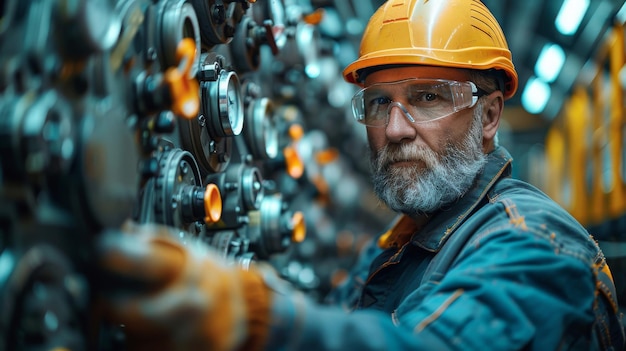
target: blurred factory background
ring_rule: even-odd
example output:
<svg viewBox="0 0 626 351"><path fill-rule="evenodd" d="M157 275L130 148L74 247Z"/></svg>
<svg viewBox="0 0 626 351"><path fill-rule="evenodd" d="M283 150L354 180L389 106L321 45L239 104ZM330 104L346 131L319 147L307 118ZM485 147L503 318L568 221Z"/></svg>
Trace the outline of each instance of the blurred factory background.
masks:
<svg viewBox="0 0 626 351"><path fill-rule="evenodd" d="M200 240L243 263L253 260L269 260L287 280L320 299L345 276L364 242L381 232L394 216L370 192L369 165L364 127L354 121L348 104L356 88L342 81L342 69L356 58L363 28L381 0L7 0L0 4L0 304L0 349L32 349L63 339L70 349L92 349L93 316L89 317L91 295L104 284L93 276L92 243L100 231L119 227L126 219L163 224L179 229L181 237ZM499 139L515 157L514 175L543 189L579 219L601 243L615 276L620 302L626 303L626 217L624 95L626 85L624 23L626 19L624 0L483 0L503 26L521 82L516 96L507 102ZM115 349L115 333L99 339L99 349Z"/></svg>

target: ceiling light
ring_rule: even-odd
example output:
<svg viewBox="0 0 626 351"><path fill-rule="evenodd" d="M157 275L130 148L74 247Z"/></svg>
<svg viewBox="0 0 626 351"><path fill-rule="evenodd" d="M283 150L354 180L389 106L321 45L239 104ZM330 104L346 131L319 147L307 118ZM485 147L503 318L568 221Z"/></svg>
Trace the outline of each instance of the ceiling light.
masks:
<svg viewBox="0 0 626 351"><path fill-rule="evenodd" d="M619 21L620 24L624 24L626 21L626 2L620 9L616 15L616 20Z"/></svg>
<svg viewBox="0 0 626 351"><path fill-rule="evenodd" d="M526 111L532 114L539 114L544 110L551 94L551 88L546 82L539 78L531 77L528 81L521 97L522 104Z"/></svg>
<svg viewBox="0 0 626 351"><path fill-rule="evenodd" d="M557 30L564 35L571 35L575 33L579 27L586 12L589 7L590 0L565 0L562 5L556 18L555 23Z"/></svg>
<svg viewBox="0 0 626 351"><path fill-rule="evenodd" d="M535 65L535 74L546 82L550 83L554 81L560 72L565 61L565 51L557 44L549 43L544 46L539 56Z"/></svg>

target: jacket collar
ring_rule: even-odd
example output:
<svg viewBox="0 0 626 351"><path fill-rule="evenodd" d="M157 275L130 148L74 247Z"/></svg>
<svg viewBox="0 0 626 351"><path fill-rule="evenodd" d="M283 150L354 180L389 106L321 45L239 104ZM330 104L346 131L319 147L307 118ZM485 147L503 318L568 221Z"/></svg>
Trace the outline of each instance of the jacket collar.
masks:
<svg viewBox="0 0 626 351"><path fill-rule="evenodd" d="M446 209L435 213L419 232L412 219L404 215L398 217L392 227L380 237L378 243L381 248L399 247L410 240L415 245L432 252L438 252L449 237L483 200L496 181L502 177L510 176L512 157L504 147L498 147L487 155L487 162L484 169L478 176L473 185L463 197Z"/></svg>
<svg viewBox="0 0 626 351"><path fill-rule="evenodd" d="M477 178L468 192L448 209L436 213L423 229L414 235L411 241L416 245L426 250L435 252L438 251L449 237L483 200L496 181L502 177L510 175L512 158L506 149L498 147L487 156L487 162L483 171Z"/></svg>

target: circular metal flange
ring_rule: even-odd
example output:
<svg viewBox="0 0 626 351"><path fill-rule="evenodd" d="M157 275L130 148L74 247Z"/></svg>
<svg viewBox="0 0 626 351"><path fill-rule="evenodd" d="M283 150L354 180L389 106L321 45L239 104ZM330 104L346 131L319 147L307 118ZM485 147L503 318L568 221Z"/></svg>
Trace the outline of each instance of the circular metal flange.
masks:
<svg viewBox="0 0 626 351"><path fill-rule="evenodd" d="M184 149L192 153L197 161L202 175L204 176L225 171L230 162L232 150L232 139L227 137L217 138L210 135L205 115L201 113L198 118L190 120L182 119L178 120L180 128L181 142Z"/></svg>
<svg viewBox="0 0 626 351"><path fill-rule="evenodd" d="M197 14L200 25L202 44L210 48L219 44L226 44L230 42L234 35L237 23L246 11L245 1L223 0L190 0Z"/></svg>
<svg viewBox="0 0 626 351"><path fill-rule="evenodd" d="M208 81L201 84L207 88L203 92L203 104L205 115L209 117L208 122L210 126L210 131L217 137L223 137L236 136L240 134L243 128L244 122L244 111L241 85L238 77L235 72L221 69L215 82Z"/></svg>
<svg viewBox="0 0 626 351"><path fill-rule="evenodd" d="M201 176L196 162L191 153L178 149L172 149L163 153L160 159L160 171L155 183L155 197L154 208L157 222L168 225L191 232L195 231L195 223L186 223L185 219L186 215L184 209L182 195L188 186L202 186Z"/></svg>
<svg viewBox="0 0 626 351"><path fill-rule="evenodd" d="M262 184L263 180L261 173L257 167L247 167L243 169L241 177L242 197L243 202L246 209L251 210L259 209L264 195L264 189Z"/></svg>
<svg viewBox="0 0 626 351"><path fill-rule="evenodd" d="M193 38L196 48L196 53L189 78L195 77L200 63L201 41L199 23L198 18L191 4L184 1L174 2L170 1L165 3L161 19L161 24L159 27L161 38L160 44L161 52L165 66L170 67L179 65L179 60L176 56L177 48L180 42L185 38Z"/></svg>
<svg viewBox="0 0 626 351"><path fill-rule="evenodd" d="M253 100L248 107L246 115L246 127L243 132L247 144L250 149L251 154L257 159L263 160L274 159L278 154L279 149L278 130L275 124L274 108L272 101L268 98L258 98Z"/></svg>

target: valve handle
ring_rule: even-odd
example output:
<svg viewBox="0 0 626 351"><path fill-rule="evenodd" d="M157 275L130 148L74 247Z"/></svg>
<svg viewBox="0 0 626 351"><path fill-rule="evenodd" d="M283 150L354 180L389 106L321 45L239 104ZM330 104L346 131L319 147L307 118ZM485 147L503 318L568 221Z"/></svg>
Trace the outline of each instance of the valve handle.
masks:
<svg viewBox="0 0 626 351"><path fill-rule="evenodd" d="M320 24L324 17L325 13L324 9L320 8L319 8L314 11L310 13L303 16L303 19L305 23L312 25L316 25Z"/></svg>
<svg viewBox="0 0 626 351"><path fill-rule="evenodd" d="M302 160L296 149L293 145L288 145L283 149L283 153L285 160L287 173L294 179L299 179L303 175L304 171L304 165Z"/></svg>
<svg viewBox="0 0 626 351"><path fill-rule="evenodd" d="M266 20L263 22L263 26L265 30L265 40L267 44L271 49L273 56L275 56L279 53L279 49L276 42L274 35L273 27L273 23L272 20Z"/></svg>
<svg viewBox="0 0 626 351"><path fill-rule="evenodd" d="M190 73L195 61L196 53L196 46L193 38L185 38L177 45L176 58L180 64L176 67L170 67L165 74L165 79L166 83L169 87L172 103L171 110L177 115L187 119L192 119L198 116L200 105L199 83Z"/></svg>
<svg viewBox="0 0 626 351"><path fill-rule="evenodd" d="M319 151L315 154L315 158L318 164L322 165L326 165L331 163L338 159L340 155L338 150L334 148L327 148L327 149Z"/></svg>
<svg viewBox="0 0 626 351"><path fill-rule="evenodd" d="M304 131L303 126L297 123L293 123L295 124L290 125L288 129L288 134L291 139L296 142L300 140L304 135Z"/></svg>
<svg viewBox="0 0 626 351"><path fill-rule="evenodd" d="M220 191L216 184L211 183L207 185L204 195L204 207L206 216L205 217L205 223L209 224L218 222L221 218L222 210L222 201Z"/></svg>
<svg viewBox="0 0 626 351"><path fill-rule="evenodd" d="M297 151L295 144L304 136L304 130L300 124L295 123L290 126L288 130L288 134L292 142L291 144L286 146L283 150L283 154L285 159L287 173L293 178L296 179L300 178L304 172L304 163Z"/></svg>
<svg viewBox="0 0 626 351"><path fill-rule="evenodd" d="M299 243L303 242L306 237L306 225L302 211L296 211L293 215L291 219L291 225L293 226L291 238L292 242Z"/></svg>

